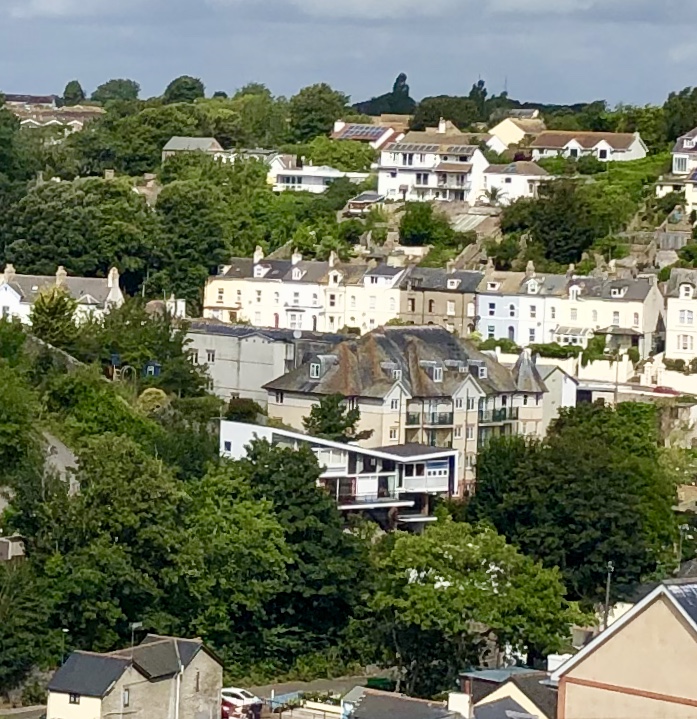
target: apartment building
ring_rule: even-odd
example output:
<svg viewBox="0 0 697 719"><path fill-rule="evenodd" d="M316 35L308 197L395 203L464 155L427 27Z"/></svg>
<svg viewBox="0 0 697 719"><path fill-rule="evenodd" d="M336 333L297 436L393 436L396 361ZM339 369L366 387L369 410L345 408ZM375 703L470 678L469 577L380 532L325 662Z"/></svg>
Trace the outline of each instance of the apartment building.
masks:
<svg viewBox="0 0 697 719"><path fill-rule="evenodd" d="M666 288L666 304L665 327L666 332L665 355L668 359L684 360L687 365L697 356L697 326L694 321L697 314L697 270L682 268L676 268L671 271L671 275Z"/></svg>
<svg viewBox="0 0 697 719"><path fill-rule="evenodd" d="M524 351L510 370L497 362L494 355L478 351L472 343L436 326L417 327L389 326L339 344L329 353L316 355L298 368L267 384L269 417L278 419L288 426L301 429L303 419L324 395L340 394L361 412L360 430L372 430L372 435L360 445L370 448L413 443L458 450L460 471L458 494L470 492L474 483L477 450L492 436L513 434L542 435L546 387L529 353Z"/></svg>
<svg viewBox="0 0 697 719"><path fill-rule="evenodd" d="M473 144L469 135L462 132L449 121L441 120L437 128L428 128L424 131L410 131L399 142L387 144L381 151L378 173L378 192L388 199L416 201L420 200L467 201L473 204L482 192L484 183L483 178L484 172L489 164L477 144Z"/></svg>
<svg viewBox="0 0 697 719"><path fill-rule="evenodd" d="M451 271L435 268L423 268L415 266L405 275L400 285L400 306L399 319L409 324L418 325L439 325L464 338L476 329L476 301L475 292L483 276L482 272L460 271Z"/></svg>
<svg viewBox="0 0 697 719"><path fill-rule="evenodd" d="M412 444L398 445L368 449L278 428L222 421L220 433L220 452L223 457L237 459L245 457L250 443L257 439L266 440L276 446L299 448L307 445L316 456L322 470L319 483L336 501L340 511L349 514L364 514L374 520L385 530L400 528L418 531L434 519L435 499L440 496L453 496L457 489L458 466L458 452L453 449Z"/></svg>
<svg viewBox="0 0 697 719"><path fill-rule="evenodd" d="M187 330L188 349L194 363L205 365L215 395L226 401L235 398L252 399L265 408L267 400L267 392L262 388L266 383L301 365L307 357L328 351L348 336L336 333L300 332L296 330L259 328L242 325L231 325L212 320L190 321Z"/></svg>
<svg viewBox="0 0 697 719"><path fill-rule="evenodd" d="M633 347L638 349L642 358L648 357L661 342L663 329L663 299L654 275L625 279L615 277L613 265L608 277L577 277L571 265L566 275L544 275L536 273L534 264L529 262L525 273L498 272L489 267L477 290L477 313L479 317L479 330L484 338L508 338L521 346L554 342L585 347L595 335L606 335L608 347L623 350Z"/></svg>
<svg viewBox="0 0 697 719"><path fill-rule="evenodd" d="M209 278L204 291L204 317L230 323L245 322L255 327L269 327L305 331L336 332L345 327L356 328L363 334L399 316L400 283L406 271L403 267L362 263L341 263L334 252L326 262L303 260L300 253L294 252L290 260L266 260L261 248L257 248L253 258L235 258L214 277Z"/></svg>

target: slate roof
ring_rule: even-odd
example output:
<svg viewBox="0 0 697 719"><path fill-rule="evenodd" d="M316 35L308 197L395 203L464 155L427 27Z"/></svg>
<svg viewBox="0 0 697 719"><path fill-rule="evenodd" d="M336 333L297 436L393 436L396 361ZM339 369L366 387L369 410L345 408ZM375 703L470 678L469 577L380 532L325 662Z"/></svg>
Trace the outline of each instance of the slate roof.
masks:
<svg viewBox="0 0 697 719"><path fill-rule="evenodd" d="M138 646L113 652L110 656L129 658L132 656L133 663L151 680L155 680L175 675L179 670L180 662L185 668L204 645L201 639L192 640L148 634Z"/></svg>
<svg viewBox="0 0 697 719"><path fill-rule="evenodd" d="M259 328L246 325L232 325L216 320L199 320L190 321L187 328L188 333L219 335L223 336L236 337L242 339L256 335L261 336L271 341L282 342L296 341L295 334L297 330L277 328ZM313 340L334 345L346 339L350 336L334 333L315 332L303 330L300 337L304 340Z"/></svg>
<svg viewBox="0 0 697 719"><path fill-rule="evenodd" d="M612 149L620 151L628 150L635 140L635 135L631 133L621 133L573 131L543 131L530 144L531 149L561 149L574 139L585 149L591 149L604 140Z"/></svg>
<svg viewBox="0 0 697 719"><path fill-rule="evenodd" d="M110 291L107 278L90 278L66 276L61 284L80 305L93 305L104 307L109 297ZM7 284L18 293L23 301L30 304L34 302L38 294L42 291L56 286L56 276L23 275L15 274ZM2 272L0 274L0 286L4 285Z"/></svg>
<svg viewBox="0 0 697 719"><path fill-rule="evenodd" d="M474 293L484 276L482 272L466 271L447 272L447 270L438 268L422 268L415 265L400 284L400 289L415 290L428 290L458 293ZM448 287L448 280L458 280L457 288L453 289Z"/></svg>
<svg viewBox="0 0 697 719"><path fill-rule="evenodd" d="M570 279L566 275L540 274L529 276L524 272L499 272L495 271L483 274L477 290L478 294L503 295L509 295L518 294L529 295L528 284L533 279L538 285L538 291L530 296L563 296ZM489 283L497 283L499 286L497 290L488 290Z"/></svg>
<svg viewBox="0 0 697 719"><path fill-rule="evenodd" d="M478 384L486 394L543 391L527 389L533 382L545 386L535 369L525 368L518 373L526 388L519 390L513 373L487 354L480 352L469 340L458 338L442 327L432 326L421 327L387 326L358 338L348 340L337 345L321 364L325 371L320 378L310 378L310 362L305 364L265 385L266 390L325 395L338 393L348 397L384 398L397 381L392 376L392 368L400 368L402 376L400 381L413 397L451 397L471 371ZM433 366L440 366L443 370L443 382L434 382L428 370ZM486 378L479 378L479 367L487 367Z"/></svg>
<svg viewBox="0 0 697 719"><path fill-rule="evenodd" d="M445 162L440 162L434 169L435 172L454 173L469 173L473 167L471 163Z"/></svg>
<svg viewBox="0 0 697 719"><path fill-rule="evenodd" d="M668 580L664 582L668 591L694 623L697 624L697 583L694 578L680 579Z"/></svg>
<svg viewBox="0 0 697 719"><path fill-rule="evenodd" d="M440 454L448 450L442 447L436 447L414 443L409 443L400 445L389 445L377 448L370 448L374 451L388 453L396 456L405 458L423 456L431 454Z"/></svg>
<svg viewBox="0 0 697 719"><path fill-rule="evenodd" d="M536 716L528 713L519 704L509 697L506 697L498 700L480 705L474 708L474 719L536 719Z"/></svg>
<svg viewBox="0 0 697 719"><path fill-rule="evenodd" d="M665 294L666 297L679 297L680 293L680 286L683 284L691 284L692 286L697 288L697 270L685 268L675 268L671 270L670 277L667 284Z"/></svg>
<svg viewBox="0 0 697 719"><path fill-rule="evenodd" d="M654 284L653 280L648 278L624 279L608 279L584 277L577 277L569 282L569 287L576 285L581 287L581 296L617 301L634 302L643 302L649 294ZM612 290L627 288L623 297L613 297Z"/></svg>
<svg viewBox="0 0 697 719"><path fill-rule="evenodd" d="M355 700L352 716L356 719L442 719L454 716L453 712L449 711L446 706L442 703L408 697L404 695L370 689L365 689L360 697Z"/></svg>
<svg viewBox="0 0 697 719"><path fill-rule="evenodd" d="M696 127L678 138L672 150L673 153L680 153L697 154L697 146L693 145L692 147L685 147L684 140L690 140L694 141L697 140L697 127Z"/></svg>
<svg viewBox="0 0 697 719"><path fill-rule="evenodd" d="M48 689L52 692L75 694L92 697L102 698L119 678L130 664L130 659L87 652L77 651L72 653L54 675L49 684Z"/></svg>
<svg viewBox="0 0 697 719"><path fill-rule="evenodd" d="M164 146L163 151L201 151L205 152L216 151L222 151L223 149L216 139L212 137L203 138L195 137L188 137L174 136Z"/></svg>
<svg viewBox="0 0 697 719"><path fill-rule="evenodd" d="M265 280L274 280L303 283L303 282L318 283L325 279L333 269L343 274L342 284L359 284L365 275L370 272L389 276L394 268L380 269L382 267L387 268L387 264L373 269L367 264L338 263L332 268L327 261L310 261L302 260L294 265L291 260L262 259L258 264L265 268L269 268L263 278ZM254 278L254 259L234 257L217 278L246 279ZM299 268L303 273L300 280L292 280L292 272L295 267ZM397 273L403 271L403 268L397 268Z"/></svg>
<svg viewBox="0 0 697 719"><path fill-rule="evenodd" d="M522 392L531 393L545 393L547 389L529 351L523 350L511 371L518 390Z"/></svg>
<svg viewBox="0 0 697 719"><path fill-rule="evenodd" d="M549 176L549 174L544 168L540 167L537 163L529 161L519 161L501 165L494 164L490 165L486 168L485 173L490 174L522 175L527 176L531 175L538 176Z"/></svg>
<svg viewBox="0 0 697 719"><path fill-rule="evenodd" d="M511 677L510 682L518 688L542 713L541 719L556 719L557 711L557 691L547 683L541 683L549 679L549 675L545 672L531 672L527 674L516 674Z"/></svg>

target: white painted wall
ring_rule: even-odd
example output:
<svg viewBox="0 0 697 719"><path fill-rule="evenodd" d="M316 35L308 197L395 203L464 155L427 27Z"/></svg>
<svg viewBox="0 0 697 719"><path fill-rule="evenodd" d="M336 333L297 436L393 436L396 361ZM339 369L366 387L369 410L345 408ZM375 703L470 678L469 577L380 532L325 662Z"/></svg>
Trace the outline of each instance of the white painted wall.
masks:
<svg viewBox="0 0 697 719"><path fill-rule="evenodd" d="M80 696L79 700L79 704L71 704L69 700L70 695L68 694L53 692L48 692L46 719L101 719L101 708L102 704L101 699L92 697Z"/></svg>

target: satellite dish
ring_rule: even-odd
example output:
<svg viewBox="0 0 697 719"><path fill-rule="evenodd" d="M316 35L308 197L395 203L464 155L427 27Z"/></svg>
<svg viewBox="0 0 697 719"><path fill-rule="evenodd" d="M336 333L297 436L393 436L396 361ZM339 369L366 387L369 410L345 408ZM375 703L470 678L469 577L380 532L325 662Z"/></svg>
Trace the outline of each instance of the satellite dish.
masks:
<svg viewBox="0 0 697 719"><path fill-rule="evenodd" d="M299 330L297 329L293 331L293 337L294 339L299 340L302 336L302 332Z"/></svg>

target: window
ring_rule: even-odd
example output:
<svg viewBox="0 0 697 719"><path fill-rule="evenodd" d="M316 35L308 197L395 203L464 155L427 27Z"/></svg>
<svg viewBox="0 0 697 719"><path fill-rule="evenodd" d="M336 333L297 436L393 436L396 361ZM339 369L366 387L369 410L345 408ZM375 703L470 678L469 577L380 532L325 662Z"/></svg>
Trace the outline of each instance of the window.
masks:
<svg viewBox="0 0 697 719"><path fill-rule="evenodd" d="M260 326L261 324L261 313L259 312L255 312L254 318L254 322L255 326Z"/></svg>
<svg viewBox="0 0 697 719"><path fill-rule="evenodd" d="M284 393L279 391L275 393L275 400L277 404L283 404L284 402Z"/></svg>
<svg viewBox="0 0 697 719"><path fill-rule="evenodd" d="M295 280L300 280L302 276L302 271L298 268L294 268L292 274L292 279Z"/></svg>
<svg viewBox="0 0 697 719"><path fill-rule="evenodd" d="M257 290L256 293L256 301L257 303L261 303L262 299L262 294L261 290Z"/></svg>
<svg viewBox="0 0 697 719"><path fill-rule="evenodd" d="M400 369L396 369L392 370L392 378L395 380L401 380L402 378L402 370Z"/></svg>
<svg viewBox="0 0 697 719"><path fill-rule="evenodd" d="M429 173L417 173L416 176L416 184L419 185L427 186L429 184L428 180L429 176Z"/></svg>
<svg viewBox="0 0 697 719"><path fill-rule="evenodd" d="M673 168L675 173L687 173L687 157L674 157L673 162Z"/></svg>
<svg viewBox="0 0 697 719"><path fill-rule="evenodd" d="M217 292L217 302L219 303L223 303L224 301L224 288L219 288Z"/></svg>
<svg viewBox="0 0 697 719"><path fill-rule="evenodd" d="M574 158L578 157L578 149L576 148L571 148L569 151L569 155Z"/></svg>
<svg viewBox="0 0 697 719"><path fill-rule="evenodd" d="M372 311L376 309L376 296L370 296L369 301L369 307Z"/></svg>
<svg viewBox="0 0 697 719"><path fill-rule="evenodd" d="M489 303L488 308L488 315L491 316L495 316L496 312L496 307L495 303Z"/></svg>
<svg viewBox="0 0 697 719"><path fill-rule="evenodd" d="M399 399L392 399L390 405L391 410L394 411L399 410L399 403L400 405Z"/></svg>
<svg viewBox="0 0 697 719"><path fill-rule="evenodd" d="M198 365L199 361L199 354L198 350L191 350L190 353L190 357L192 364Z"/></svg>
<svg viewBox="0 0 697 719"><path fill-rule="evenodd" d="M310 363L310 379L319 379L320 373L321 368L319 363Z"/></svg>
<svg viewBox="0 0 697 719"><path fill-rule="evenodd" d="M516 315L516 310L515 305L511 304L510 306L509 304L509 317L515 317Z"/></svg>
<svg viewBox="0 0 697 719"><path fill-rule="evenodd" d="M5 318L9 318L10 316L10 307L6 306L2 306L0 309L1 310L0 315L0 317Z"/></svg>
<svg viewBox="0 0 697 719"><path fill-rule="evenodd" d="M680 288L680 295L681 299L692 299L693 295L693 290L692 286L687 284L683 284Z"/></svg>
<svg viewBox="0 0 697 719"><path fill-rule="evenodd" d="M607 159L608 155L608 153L606 149L600 149L598 152L598 158L602 160L603 160Z"/></svg>
<svg viewBox="0 0 697 719"><path fill-rule="evenodd" d="M476 455L472 454L468 454L466 457L466 468L471 470L475 467L476 457Z"/></svg>
<svg viewBox="0 0 697 719"><path fill-rule="evenodd" d="M490 324L487 328L487 338L490 339L494 339L495 337L495 326L491 325Z"/></svg>
<svg viewBox="0 0 697 719"><path fill-rule="evenodd" d="M476 314L476 308L475 303L471 302L467 304L467 316L470 317L474 317Z"/></svg>
<svg viewBox="0 0 697 719"><path fill-rule="evenodd" d="M528 404L528 396L529 395L525 394L523 396L523 406L527 406Z"/></svg>
<svg viewBox="0 0 697 719"><path fill-rule="evenodd" d="M633 316L633 326L636 326L635 327L639 326L639 313L634 313ZM689 322L691 325L692 321L692 312L690 312L690 320Z"/></svg>
<svg viewBox="0 0 697 719"><path fill-rule="evenodd" d="M466 427L466 440L470 440L474 439L474 432L475 428L473 424L468 424Z"/></svg>
<svg viewBox="0 0 697 719"><path fill-rule="evenodd" d="M478 375L480 379L486 379L488 376L488 368L486 367L479 367L479 370Z"/></svg>
<svg viewBox="0 0 697 719"><path fill-rule="evenodd" d="M447 307L446 312L448 316L454 316L455 314L455 301L447 301Z"/></svg>
<svg viewBox="0 0 697 719"><path fill-rule="evenodd" d="M300 301L300 297L299 292L294 292L293 297L293 304L294 306L298 306Z"/></svg>
<svg viewBox="0 0 697 719"><path fill-rule="evenodd" d="M435 310L435 301L433 300L429 300L428 303L428 313L433 314Z"/></svg>
<svg viewBox="0 0 697 719"><path fill-rule="evenodd" d="M487 285L487 291L497 291L499 287L499 283L495 282L488 282Z"/></svg>
<svg viewBox="0 0 697 719"><path fill-rule="evenodd" d="M447 284L447 288L450 289L457 289L460 283L460 280L456 279L448 279Z"/></svg>
<svg viewBox="0 0 697 719"><path fill-rule="evenodd" d="M225 441L224 444L224 451L227 452L231 452L232 450L232 443L229 441Z"/></svg>
<svg viewBox="0 0 697 719"><path fill-rule="evenodd" d="M461 398L457 398L455 401L455 408L458 409L462 409L463 407L463 399Z"/></svg>
<svg viewBox="0 0 697 719"><path fill-rule="evenodd" d="M536 339L536 331L534 328L530 328L532 329L529 329L529 343L535 343Z"/></svg>
<svg viewBox="0 0 697 719"><path fill-rule="evenodd" d="M312 298L312 302L313 306L317 306L318 304L318 295L315 293L313 293Z"/></svg>
<svg viewBox="0 0 697 719"><path fill-rule="evenodd" d="M512 180L512 178L508 177L506 177L504 181L506 185L507 184L511 184Z"/></svg>
<svg viewBox="0 0 697 719"><path fill-rule="evenodd" d="M456 426L454 430L454 438L457 439L461 439L462 437L462 427L460 426Z"/></svg>
<svg viewBox="0 0 697 719"><path fill-rule="evenodd" d="M552 320L556 319L556 308L554 307L550 307L550 317Z"/></svg>
<svg viewBox="0 0 697 719"><path fill-rule="evenodd" d="M415 300L414 298L410 298L407 300L408 312L412 313L415 312Z"/></svg>
<svg viewBox="0 0 697 719"><path fill-rule="evenodd" d="M242 302L241 290L237 290L236 293L236 297L238 305L239 304L243 303Z"/></svg>
<svg viewBox="0 0 697 719"><path fill-rule="evenodd" d="M578 301L579 294L580 290L580 288L576 286L570 288L569 292L571 301Z"/></svg>
<svg viewBox="0 0 697 719"><path fill-rule="evenodd" d="M200 692L200 671L196 671L195 684L195 690L196 692Z"/></svg>
<svg viewBox="0 0 697 719"><path fill-rule="evenodd" d="M475 409L476 399L472 397L468 397L467 400L467 411L471 411Z"/></svg>
<svg viewBox="0 0 697 719"><path fill-rule="evenodd" d="M570 319L575 322L578 318L578 312L576 308L572 308L570 312Z"/></svg>
<svg viewBox="0 0 697 719"><path fill-rule="evenodd" d="M206 351L207 357L207 364L211 364L215 363L216 354L216 350L210 350L210 349Z"/></svg>
<svg viewBox="0 0 697 719"><path fill-rule="evenodd" d="M369 326L372 330L375 326L376 322L374 318L370 318L369 321Z"/></svg>
<svg viewBox="0 0 697 719"><path fill-rule="evenodd" d="M391 428L389 431L389 437L391 441L395 441L398 440L398 429L396 428Z"/></svg>
<svg viewBox="0 0 697 719"><path fill-rule="evenodd" d="M537 309L535 305L531 305L530 308L530 318L534 320L537 316Z"/></svg>
<svg viewBox="0 0 697 719"><path fill-rule="evenodd" d="M620 321L620 315L619 311L614 311L612 317L612 321L613 325L619 325Z"/></svg>
<svg viewBox="0 0 697 719"><path fill-rule="evenodd" d="M78 694L70 694L69 697L69 703L72 704L76 705L80 704L80 695Z"/></svg>
<svg viewBox="0 0 697 719"><path fill-rule="evenodd" d="M371 276L370 279L370 284L375 285L379 284L379 278L375 276Z"/></svg>
<svg viewBox="0 0 697 719"><path fill-rule="evenodd" d="M336 295L334 294L330 294L329 297L329 306L332 307L336 307Z"/></svg>
<svg viewBox="0 0 697 719"><path fill-rule="evenodd" d="M280 301L280 297L278 292L275 292L274 295L274 304L277 305L278 305Z"/></svg>
<svg viewBox="0 0 697 719"><path fill-rule="evenodd" d="M389 308L390 312L394 312L396 309L396 305L395 298L391 297L389 301Z"/></svg>
<svg viewBox="0 0 697 719"><path fill-rule="evenodd" d="M433 372L433 381L437 383L438 383L442 382L443 378L443 371L442 367L434 367Z"/></svg>
<svg viewBox="0 0 697 719"><path fill-rule="evenodd" d="M122 698L123 707L125 708L130 706L130 689L126 687L123 691Z"/></svg>
<svg viewBox="0 0 697 719"><path fill-rule="evenodd" d="M598 319L598 314L597 310L593 310L592 313L592 321L595 323L597 323Z"/></svg>
<svg viewBox="0 0 697 719"><path fill-rule="evenodd" d="M289 325L290 329L301 329L302 320L300 315L292 312L289 316Z"/></svg>

